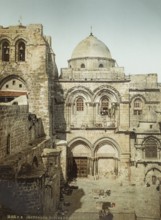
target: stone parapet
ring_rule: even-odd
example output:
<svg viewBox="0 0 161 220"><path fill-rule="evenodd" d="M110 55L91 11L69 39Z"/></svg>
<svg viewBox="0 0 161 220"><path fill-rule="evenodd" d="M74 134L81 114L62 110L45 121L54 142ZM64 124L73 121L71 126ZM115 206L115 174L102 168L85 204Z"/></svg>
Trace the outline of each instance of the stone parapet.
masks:
<svg viewBox="0 0 161 220"><path fill-rule="evenodd" d="M110 80L108 81L115 80L128 80L128 79L127 75L125 78L124 69L120 67L121 68L114 67L116 68L102 69L103 70L93 69L92 70L84 69L83 71L79 69L75 70L74 68L74 70L70 68L65 68L61 69L61 73L60 80L63 79L72 80L88 80L97 79L98 81L105 80Z"/></svg>

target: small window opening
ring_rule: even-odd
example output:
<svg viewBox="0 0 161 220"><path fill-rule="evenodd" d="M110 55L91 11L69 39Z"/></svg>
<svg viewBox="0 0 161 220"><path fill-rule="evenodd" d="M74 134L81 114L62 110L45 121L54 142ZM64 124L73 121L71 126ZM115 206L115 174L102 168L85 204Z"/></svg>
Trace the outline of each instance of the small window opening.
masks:
<svg viewBox="0 0 161 220"><path fill-rule="evenodd" d="M157 144L156 140L152 139L148 139L145 143L145 157L148 158L157 158Z"/></svg>
<svg viewBox="0 0 161 220"><path fill-rule="evenodd" d="M25 43L24 42L20 42L18 45L18 61L25 61Z"/></svg>
<svg viewBox="0 0 161 220"><path fill-rule="evenodd" d="M102 99L101 102L101 112L100 110L101 115L108 115L109 113L109 102L108 97L107 99L106 97Z"/></svg>
<svg viewBox="0 0 161 220"><path fill-rule="evenodd" d="M17 103L16 101L11 104L13 105L18 105L18 101Z"/></svg>
<svg viewBox="0 0 161 220"><path fill-rule="evenodd" d="M6 84L6 88L9 88L9 86L10 85Z"/></svg>
<svg viewBox="0 0 161 220"><path fill-rule="evenodd" d="M36 156L33 158L33 162L32 166L35 168L37 168L39 165L37 157Z"/></svg>
<svg viewBox="0 0 161 220"><path fill-rule="evenodd" d="M154 126L150 125L150 129L152 129L152 127Z"/></svg>
<svg viewBox="0 0 161 220"><path fill-rule="evenodd" d="M4 61L8 62L9 60L9 56L10 52L9 43L8 42L4 42L2 45L2 61Z"/></svg>
<svg viewBox="0 0 161 220"><path fill-rule="evenodd" d="M99 64L99 68L103 68L104 67L103 64Z"/></svg>
<svg viewBox="0 0 161 220"><path fill-rule="evenodd" d="M13 79L12 84L15 85L15 80L14 81Z"/></svg>
<svg viewBox="0 0 161 220"><path fill-rule="evenodd" d="M134 110L134 115L141 115L142 114L142 110Z"/></svg>
<svg viewBox="0 0 161 220"><path fill-rule="evenodd" d="M141 99L140 98L136 98L138 99L135 99L134 104L134 110L133 108L134 112L133 110L134 115L141 115L142 113L143 104Z"/></svg>
<svg viewBox="0 0 161 220"><path fill-rule="evenodd" d="M152 176L152 184L155 185L156 185L157 179L157 177L156 176Z"/></svg>
<svg viewBox="0 0 161 220"><path fill-rule="evenodd" d="M7 155L10 154L11 143L11 139L10 134L8 134L7 139L7 147L6 151Z"/></svg>
<svg viewBox="0 0 161 220"><path fill-rule="evenodd" d="M19 84L19 88L22 88L22 84Z"/></svg>
<svg viewBox="0 0 161 220"><path fill-rule="evenodd" d="M85 68L85 64L82 63L81 66L81 68Z"/></svg>

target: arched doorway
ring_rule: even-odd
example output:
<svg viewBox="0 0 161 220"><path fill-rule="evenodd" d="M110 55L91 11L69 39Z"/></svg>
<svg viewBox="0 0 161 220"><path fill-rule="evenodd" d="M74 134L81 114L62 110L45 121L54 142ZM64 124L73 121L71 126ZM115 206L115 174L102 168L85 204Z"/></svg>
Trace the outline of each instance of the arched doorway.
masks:
<svg viewBox="0 0 161 220"><path fill-rule="evenodd" d="M77 141L72 144L69 149L68 166L68 174L70 177L71 178L75 178L79 177L80 178L84 178L88 177L88 176L90 172L90 165L91 151L87 143L84 142L80 140L81 141Z"/></svg>
<svg viewBox="0 0 161 220"><path fill-rule="evenodd" d="M117 148L112 144L108 142L105 142L98 144L95 151L95 174L99 176L100 177L111 178L117 176L118 172L118 171L119 153Z"/></svg>
<svg viewBox="0 0 161 220"><path fill-rule="evenodd" d="M156 168L153 168L151 169L146 173L145 178L145 182L150 184L151 185L157 185L161 183L161 171L160 170Z"/></svg>

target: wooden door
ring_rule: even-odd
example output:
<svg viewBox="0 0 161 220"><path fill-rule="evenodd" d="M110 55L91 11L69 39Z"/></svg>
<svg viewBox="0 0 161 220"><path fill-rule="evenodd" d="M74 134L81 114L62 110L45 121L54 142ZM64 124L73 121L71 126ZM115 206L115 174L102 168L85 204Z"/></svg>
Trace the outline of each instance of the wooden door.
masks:
<svg viewBox="0 0 161 220"><path fill-rule="evenodd" d="M78 177L87 177L87 158L81 158L83 157L78 158L76 157L74 158L73 158L75 166L75 170L77 178Z"/></svg>

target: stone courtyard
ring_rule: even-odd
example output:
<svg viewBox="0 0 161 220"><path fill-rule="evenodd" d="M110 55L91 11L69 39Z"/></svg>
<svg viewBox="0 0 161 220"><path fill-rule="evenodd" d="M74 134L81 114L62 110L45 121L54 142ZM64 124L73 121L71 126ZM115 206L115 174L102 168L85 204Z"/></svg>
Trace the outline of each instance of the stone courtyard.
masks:
<svg viewBox="0 0 161 220"><path fill-rule="evenodd" d="M99 219L99 212L101 209L103 203L107 205L114 217L114 220L131 220L135 219L142 220L142 219L147 220L153 219L154 220L159 220L160 218L159 196L160 194L155 185L148 187L146 185L138 186L118 183L117 181L113 181L105 179L95 180L95 181L88 179L80 178L75 181L71 182L70 185L79 187L77 189L73 189L72 195L64 195L64 199L62 202L62 210L61 214L66 218L79 220L84 219L91 219L95 220Z"/></svg>

